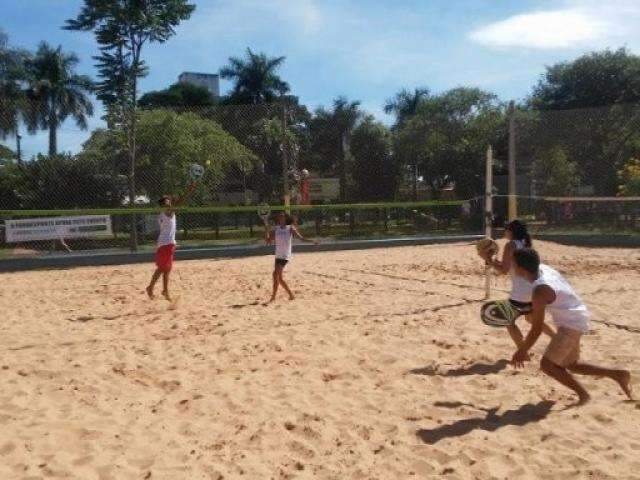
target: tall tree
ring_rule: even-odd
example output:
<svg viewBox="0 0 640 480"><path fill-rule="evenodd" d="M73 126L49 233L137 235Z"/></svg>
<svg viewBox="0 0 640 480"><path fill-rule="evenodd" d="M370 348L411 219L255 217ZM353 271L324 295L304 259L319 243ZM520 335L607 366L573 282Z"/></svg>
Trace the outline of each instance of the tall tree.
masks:
<svg viewBox="0 0 640 480"><path fill-rule="evenodd" d="M615 195L618 185L617 171L621 169L625 160L636 154L640 145L640 109L637 105L640 100L640 56L630 53L627 49L607 50L586 54L572 61L549 66L528 101L530 107L538 111L537 122L529 125L529 131L519 127L518 137L525 135L533 140L529 143L519 142L523 148L518 152L535 159L537 153L559 146L569 157L577 162L578 169L586 184L593 186L597 195Z"/></svg>
<svg viewBox="0 0 640 480"><path fill-rule="evenodd" d="M214 105L217 101L212 94L206 88L188 83L178 82L163 90L146 92L138 101L139 106L146 109L155 108L166 108L193 109L197 107L205 107Z"/></svg>
<svg viewBox="0 0 640 480"><path fill-rule="evenodd" d="M335 99L331 110L321 107L316 110L314 118L311 123L312 146L319 156L323 156L324 169L336 169L340 179L340 201L346 201L349 187L349 172L352 161L352 157L350 153L350 142L353 131L365 115L360 108L360 101L349 101L346 97L340 96ZM327 166L327 158L330 163Z"/></svg>
<svg viewBox="0 0 640 480"><path fill-rule="evenodd" d="M264 53L255 53L248 47L245 58L229 57L229 64L219 71L222 78L234 81L234 86L228 102L232 104L254 104L269 103L289 92L289 85L278 76L277 72L284 62L286 57L269 57Z"/></svg>
<svg viewBox="0 0 640 480"><path fill-rule="evenodd" d="M98 61L99 74L102 80L97 86L98 98L104 102L108 112L108 120L111 125L120 125L126 132L129 156L129 192L130 206L134 206L136 194L135 180L136 160L136 110L138 91L138 79L148 72L142 57L142 48L149 42L163 43L175 34L175 28L180 22L189 18L196 7L187 0L84 0L84 5L77 17L66 22L65 28L70 30L85 31L93 31L100 50ZM132 228L131 245L132 251L137 248L136 228ZM132 215L132 222L137 221Z"/></svg>
<svg viewBox="0 0 640 480"><path fill-rule="evenodd" d="M475 88L456 88L438 95L430 97L421 103L415 116L408 120L405 125L396 132L394 146L394 154L399 166L418 165L420 173L435 194L446 184L455 183L457 195L466 198L481 194L483 185L482 177L484 153L488 144L493 145L498 152L503 151L506 144L506 133L504 107L494 94Z"/></svg>
<svg viewBox="0 0 640 480"><path fill-rule="evenodd" d="M353 131L351 143L351 152L354 158L353 177L358 201L368 201L393 200L395 192L397 173L392 155L392 140L391 133L385 125L377 121L371 116L367 116Z"/></svg>
<svg viewBox="0 0 640 480"><path fill-rule="evenodd" d="M24 84L26 80L25 62L29 55L26 51L14 48L9 45L7 34L0 30L0 139L4 139L8 135L12 135L17 133L20 119L20 114L23 110L25 105Z"/></svg>
<svg viewBox="0 0 640 480"><path fill-rule="evenodd" d="M251 173L258 164L258 158L214 121L205 119L193 113L179 114L173 111L164 110L139 111L138 126L137 158L139 163L137 171L137 182L145 193L153 198L157 198L161 195L183 189L188 182L188 166L196 162L205 168L205 175L200 183L201 187L196 193L194 200L211 199L222 179L229 172L236 169ZM98 165L100 173L115 177L127 170L121 159L121 151L126 150L126 138L120 130L96 130L83 147L83 151L77 156L88 162L91 161Z"/></svg>
<svg viewBox="0 0 640 480"><path fill-rule="evenodd" d="M618 174L620 182L618 196L640 196L640 159L632 158L626 162L624 166Z"/></svg>
<svg viewBox="0 0 640 480"><path fill-rule="evenodd" d="M93 87L91 79L87 76L75 74L75 68L80 61L75 54L63 52L61 46L54 48L46 42L42 42L33 58L28 61L26 66L30 85L28 91L29 104L27 119L27 125L31 131L49 129L49 156L57 155L57 132L60 125L69 117L73 118L77 126L83 130L87 128L87 117L93 115L93 107L89 95Z"/></svg>
<svg viewBox="0 0 640 480"><path fill-rule="evenodd" d="M408 119L416 114L419 106L423 100L429 97L430 93L428 88L423 87L421 88L415 88L413 92L403 88L391 99L387 100L384 106L385 113L395 115L396 119L395 125L398 127L402 127Z"/></svg>
<svg viewBox="0 0 640 480"><path fill-rule="evenodd" d="M554 147L548 151L540 153L533 163L532 172L537 194L547 196L570 196L579 184L579 178L576 163L570 160L564 151L559 147Z"/></svg>

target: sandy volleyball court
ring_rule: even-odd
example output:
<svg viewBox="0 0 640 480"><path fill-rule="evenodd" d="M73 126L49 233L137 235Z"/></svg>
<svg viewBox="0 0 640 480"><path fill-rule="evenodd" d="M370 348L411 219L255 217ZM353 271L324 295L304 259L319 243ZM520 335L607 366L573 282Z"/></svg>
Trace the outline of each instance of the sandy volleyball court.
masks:
<svg viewBox="0 0 640 480"><path fill-rule="evenodd" d="M269 294L272 257L176 263L173 291L181 298L173 308L163 300L149 301L142 292L153 267L146 265L3 274L0 290L0 479L275 479L298 478L363 479L457 478L498 479L640 479L640 405L626 401L613 382L585 380L593 395L592 403L580 409L565 409L573 401L568 392L538 371L534 360L522 373L506 365L514 350L505 332L482 326L477 314L483 294L482 268L471 247L455 245L296 255L286 272L299 298L290 304L283 294L276 306L261 306ZM565 273L592 309L595 321L583 344L584 357L601 363L625 366L640 378L640 313L640 251L574 248L540 243L543 259ZM547 339L535 346L536 362ZM506 278L495 285L506 288Z"/></svg>

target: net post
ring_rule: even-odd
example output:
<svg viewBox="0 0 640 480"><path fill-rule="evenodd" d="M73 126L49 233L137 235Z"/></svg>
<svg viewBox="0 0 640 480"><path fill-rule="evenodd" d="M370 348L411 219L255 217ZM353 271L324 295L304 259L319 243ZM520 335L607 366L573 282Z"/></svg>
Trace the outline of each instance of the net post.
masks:
<svg viewBox="0 0 640 480"><path fill-rule="evenodd" d="M282 109L282 139L281 143L282 157L283 181L283 202L286 212L290 214L290 196L289 173L288 143L287 132L287 108L286 104L283 104Z"/></svg>
<svg viewBox="0 0 640 480"><path fill-rule="evenodd" d="M509 103L508 112L508 125L509 129L508 136L508 216L510 222L514 220L518 217L517 210L516 161L516 133L515 110L515 103L513 100Z"/></svg>
<svg viewBox="0 0 640 480"><path fill-rule="evenodd" d="M485 238L489 239L492 237L493 203L493 154L492 145L487 146L486 159L485 184ZM489 299L491 295L491 268L488 264L485 268L485 299Z"/></svg>

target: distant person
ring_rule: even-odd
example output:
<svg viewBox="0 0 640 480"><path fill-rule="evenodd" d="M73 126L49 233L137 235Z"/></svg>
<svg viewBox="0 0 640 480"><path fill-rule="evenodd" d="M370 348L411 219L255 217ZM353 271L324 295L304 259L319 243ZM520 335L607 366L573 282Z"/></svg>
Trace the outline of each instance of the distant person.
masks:
<svg viewBox="0 0 640 480"><path fill-rule="evenodd" d="M154 298L154 286L162 275L163 280L163 287L162 294L167 300L171 301L171 297L169 291L169 283L170 273L172 269L176 244L176 238L177 223L175 209L182 204L187 197L195 190L196 182L194 181L189 185L185 194L181 197L174 197L167 195L163 196L159 201L159 205L164 208L163 212L159 214L158 219L160 230L157 240L157 246L155 257L156 269L146 290L149 298Z"/></svg>
<svg viewBox="0 0 640 480"><path fill-rule="evenodd" d="M292 217L284 212L279 212L276 217L276 226L271 230L265 221L265 240L268 246L275 243L275 262L273 274L273 284L272 295L268 303L274 302L280 285L284 288L288 295L290 300L294 300L295 296L284 279L283 271L286 266L290 261L292 257L292 241L294 236L303 241L317 244L318 242L304 238L295 225Z"/></svg>
<svg viewBox="0 0 640 480"><path fill-rule="evenodd" d="M526 224L519 220L514 220L505 226L505 237L507 241L502 253L502 259L500 260L490 257L485 258L486 263L502 274L508 274L511 278L511 289L509 297L509 302L513 308L521 314L524 314L527 321L531 324L531 319L530 314L532 306L531 302L532 288L529 282L522 278L515 275L515 266L513 260L513 256L515 252L528 248L532 248L532 240L527 228ZM506 327L509 334L519 349L522 345L524 337L520 329L515 323ZM551 337L554 335L553 329L544 323L543 328L544 333Z"/></svg>
<svg viewBox="0 0 640 480"><path fill-rule="evenodd" d="M630 371L619 369L612 369L580 362L580 339L589 329L589 311L581 299L562 275L547 265L540 264L538 253L534 249L526 248L514 252L515 271L516 275L532 284L532 328L524 341L512 357L512 362L517 368L522 367L524 362L529 360L529 351L536 343L543 329L545 313L549 312L557 328L557 332L550 342L540 363L542 371L573 391L578 395L578 406L589 402L590 397L586 390L574 377L572 373L597 377L606 377L616 382L629 399L632 399Z"/></svg>

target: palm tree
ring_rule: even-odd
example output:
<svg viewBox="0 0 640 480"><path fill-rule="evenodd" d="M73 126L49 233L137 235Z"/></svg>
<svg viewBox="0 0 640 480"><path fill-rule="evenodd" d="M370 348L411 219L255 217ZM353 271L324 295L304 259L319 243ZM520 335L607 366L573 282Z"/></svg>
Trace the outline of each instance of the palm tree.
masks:
<svg viewBox="0 0 640 480"><path fill-rule="evenodd" d="M430 93L429 89L425 88L415 88L413 93L406 89L403 89L398 92L393 99L388 99L383 108L386 114L394 114L396 118L396 126L401 127L411 116L415 115L421 102L425 99L429 97Z"/></svg>
<svg viewBox="0 0 640 480"><path fill-rule="evenodd" d="M24 64L28 54L24 51L12 48L8 45L8 39L5 33L0 30L0 139L4 139L8 135L17 133L20 118L20 114L24 107L24 95L23 84L25 77Z"/></svg>
<svg viewBox="0 0 640 480"><path fill-rule="evenodd" d="M27 125L32 132L42 129L49 129L49 155L57 154L57 129L67 118L72 117L79 128L87 129L87 117L93 115L93 106L88 95L93 89L93 84L88 76L75 74L75 68L80 61L75 54L64 53L61 46L55 48L43 41L39 46L34 58L27 63L30 86L28 90L29 110L27 117Z"/></svg>
<svg viewBox="0 0 640 480"><path fill-rule="evenodd" d="M393 99L388 99L384 106L385 113L390 114L394 114L396 118L394 129L398 130L405 126L406 122L417 113L418 109L423 101L430 97L430 92L428 88L415 88L413 92L403 88L397 93ZM418 194L418 168L417 159L414 158L411 166L413 181L412 179L413 199L416 202Z"/></svg>
<svg viewBox="0 0 640 480"><path fill-rule="evenodd" d="M331 142L337 142L338 170L340 181L340 201L346 201L347 193L347 165L350 159L349 145L352 133L364 115L360 108L360 101L349 101L345 96L341 96L334 99L332 110L327 110L321 106L316 112L316 118L314 122L320 129L324 131L323 135Z"/></svg>
<svg viewBox="0 0 640 480"><path fill-rule="evenodd" d="M245 59L234 57L229 57L229 64L220 70L220 76L224 79L229 79L235 82L230 99L232 103L241 103L256 104L269 103L289 92L289 85L275 73L285 61L285 57L269 57L263 53L256 54L248 47Z"/></svg>

